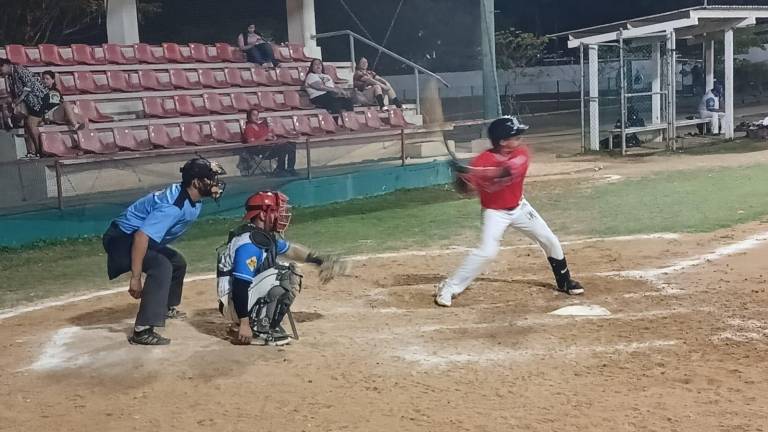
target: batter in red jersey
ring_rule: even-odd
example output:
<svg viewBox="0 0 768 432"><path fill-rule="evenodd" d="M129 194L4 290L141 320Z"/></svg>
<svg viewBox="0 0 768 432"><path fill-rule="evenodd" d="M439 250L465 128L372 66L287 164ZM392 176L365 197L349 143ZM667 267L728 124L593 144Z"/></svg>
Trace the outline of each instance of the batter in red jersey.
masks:
<svg viewBox="0 0 768 432"><path fill-rule="evenodd" d="M452 305L452 300L467 288L471 283L497 255L504 232L510 226L535 241L544 251L554 274L557 290L572 295L583 294L584 290L580 284L571 278L562 247L558 239L538 213L523 197L523 185L529 164L528 150L521 136L529 127L521 124L515 117L503 117L491 122L487 133L493 147L477 156L468 167L454 163L453 169L478 192L483 210L482 244L470 254L456 272L438 285L435 301L438 305L448 307Z"/></svg>

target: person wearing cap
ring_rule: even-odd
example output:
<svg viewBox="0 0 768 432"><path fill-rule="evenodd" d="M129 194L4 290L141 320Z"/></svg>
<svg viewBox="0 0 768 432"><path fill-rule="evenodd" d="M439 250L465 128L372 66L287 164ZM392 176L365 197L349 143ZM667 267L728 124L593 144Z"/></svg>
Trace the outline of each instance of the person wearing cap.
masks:
<svg viewBox="0 0 768 432"><path fill-rule="evenodd" d="M183 255L168 245L183 235L193 222L197 220L201 211L203 198L220 199L226 184L218 178L226 172L217 164L202 158L196 158L187 162L181 169L182 182L172 184L164 189L147 195L136 201L112 221L102 238L104 248L107 254L107 270L110 281L130 271L131 275L128 292L133 298L141 300L133 331L128 339L131 344L148 345L167 345L171 340L156 333L154 327L164 327L166 318L182 318L186 315L177 309L181 301L183 283L186 270L186 262ZM142 282L142 273L147 275Z"/></svg>
<svg viewBox="0 0 768 432"><path fill-rule="evenodd" d="M438 284L435 299L438 306L450 307L454 298L464 291L496 256L500 248L500 242L507 228L512 227L538 244L545 252L555 278L555 290L572 295L583 294L584 290L580 283L572 279L561 244L547 224L523 196L523 186L529 165L529 151L521 136L529 127L521 124L516 117L506 116L493 121L488 128L488 135L492 148L475 157L468 167L453 161L453 168L469 185L470 189L477 191L483 210L483 223L481 243L477 249L473 250L454 274Z"/></svg>
<svg viewBox="0 0 768 432"><path fill-rule="evenodd" d="M722 88L718 85L714 85L714 87L705 93L700 102L698 109L700 118L710 120L712 134L716 135L720 133L721 122L725 115L722 111L721 113L719 100L722 95ZM705 131L702 124L699 130L703 135Z"/></svg>

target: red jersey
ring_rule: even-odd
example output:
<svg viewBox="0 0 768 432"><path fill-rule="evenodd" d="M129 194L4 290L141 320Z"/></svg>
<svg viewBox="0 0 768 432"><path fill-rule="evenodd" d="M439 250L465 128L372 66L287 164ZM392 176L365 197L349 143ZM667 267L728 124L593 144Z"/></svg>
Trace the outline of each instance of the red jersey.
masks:
<svg viewBox="0 0 768 432"><path fill-rule="evenodd" d="M482 208L499 210L517 208L523 196L523 184L529 165L529 153L526 146L522 145L517 147L508 155L502 155L489 150L480 154L470 163L470 167L482 169L473 176L473 186L479 191ZM497 173L499 168L505 168L512 175L500 178L494 177L483 177L482 168L494 168L488 172Z"/></svg>
<svg viewBox="0 0 768 432"><path fill-rule="evenodd" d="M245 127L243 135L243 139L245 143L252 143L265 140L270 134L270 129L266 121L260 121L257 123L248 122Z"/></svg>

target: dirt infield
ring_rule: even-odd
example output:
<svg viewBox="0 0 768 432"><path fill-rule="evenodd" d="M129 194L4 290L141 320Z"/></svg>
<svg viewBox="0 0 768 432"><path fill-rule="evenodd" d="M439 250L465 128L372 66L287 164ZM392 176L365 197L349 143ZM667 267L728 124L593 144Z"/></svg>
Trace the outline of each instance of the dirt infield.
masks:
<svg viewBox="0 0 768 432"><path fill-rule="evenodd" d="M215 310L213 282L204 280L187 284L183 306L191 314L187 320L170 322L165 333L174 339L172 346L153 348L129 346L125 339L137 306L124 292L4 319L0 328L0 430L18 431L253 430L320 431L535 431L566 430L611 431L767 431L768 405L768 330L765 262L768 257L768 226L756 223L710 234L575 242L567 246L571 268L588 289L585 297L573 298L553 293L548 266L539 251L512 235L506 249L487 273L448 310L432 304L433 285L460 261L464 252L358 259L352 276L318 287L313 270L307 269L306 287L295 306L301 340L283 348L234 346L226 338L225 325ZM584 317L562 316L549 313L573 305L600 306L611 315Z"/></svg>

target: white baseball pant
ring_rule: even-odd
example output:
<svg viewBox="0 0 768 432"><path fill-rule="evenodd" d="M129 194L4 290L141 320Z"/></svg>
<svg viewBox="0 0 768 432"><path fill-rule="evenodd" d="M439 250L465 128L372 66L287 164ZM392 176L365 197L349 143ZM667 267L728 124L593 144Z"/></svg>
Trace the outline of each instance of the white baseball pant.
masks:
<svg viewBox="0 0 768 432"><path fill-rule="evenodd" d="M513 210L502 210L484 209L483 214L483 228L481 245L470 253L454 274L445 281L447 288L454 294L461 293L484 269L486 265L496 257L500 248L500 242L507 228L511 227L525 235L539 245L548 257L560 260L564 259L564 253L559 240L538 213L526 200L522 199L519 206Z"/></svg>

